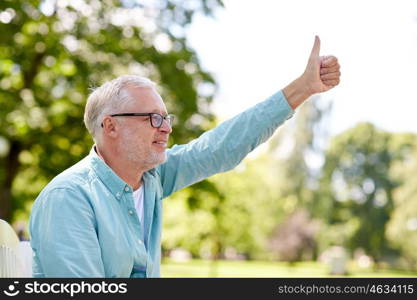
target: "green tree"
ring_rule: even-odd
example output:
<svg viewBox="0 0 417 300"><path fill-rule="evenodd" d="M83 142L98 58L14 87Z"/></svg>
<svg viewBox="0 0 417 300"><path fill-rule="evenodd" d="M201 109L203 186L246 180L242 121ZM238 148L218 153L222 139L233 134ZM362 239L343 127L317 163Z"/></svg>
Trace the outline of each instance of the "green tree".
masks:
<svg viewBox="0 0 417 300"><path fill-rule="evenodd" d="M387 254L392 253L392 248L387 241L385 233L387 224L393 209L393 191L401 183L392 175L392 168L394 164L403 161L405 152L409 147L409 143L399 143L395 135L378 129L370 123L361 123L333 138L326 153L326 160L323 169L320 192L321 197L317 199L315 204L320 215L331 227L338 228L342 230L333 242L342 244L352 250L362 248L377 261Z"/></svg>
<svg viewBox="0 0 417 300"><path fill-rule="evenodd" d="M159 83L169 111L179 116L181 130L174 130L171 143L182 143L197 136L213 124L213 117L209 111L209 104L215 91L214 79L201 68L197 55L187 44L185 29L197 12L211 14L215 8L222 5L221 0L210 1L196 0L192 3L172 0L159 1L151 7L136 1L96 0L73 1L35 0L0 1L0 210L0 218L12 221L15 211L28 211L32 201L50 179L88 153L92 143L82 123L84 106L90 87L98 85L121 74L134 73L147 76Z"/></svg>
<svg viewBox="0 0 417 300"><path fill-rule="evenodd" d="M409 145L410 149L403 146L404 160L396 163L393 167L393 174L397 180L401 183L393 192L394 200L394 208L390 220L387 225L386 235L388 239L401 253L406 267L417 269L417 182L415 179L417 172L417 136L412 134L405 134L397 138L398 144Z"/></svg>

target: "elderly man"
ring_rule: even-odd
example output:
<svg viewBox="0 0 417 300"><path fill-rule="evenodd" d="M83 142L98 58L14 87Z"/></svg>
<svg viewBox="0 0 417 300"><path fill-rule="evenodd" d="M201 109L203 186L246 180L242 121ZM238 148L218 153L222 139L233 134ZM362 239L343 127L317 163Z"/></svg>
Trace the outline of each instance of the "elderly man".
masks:
<svg viewBox="0 0 417 300"><path fill-rule="evenodd" d="M316 38L305 72L281 91L185 145L176 145L166 151L167 142L171 129L173 117L168 114L164 103L150 80L136 76L123 76L106 83L91 94L86 105L84 121L95 142L90 154L82 160L53 179L38 196L33 207L30 223L31 243L34 253L33 271L35 277L158 277L160 273L160 245L162 218L162 200L176 191L217 173L232 169L252 150L271 136L278 126L293 115L295 109L313 94L329 90L339 83L340 69L336 57L319 57L320 41Z"/></svg>

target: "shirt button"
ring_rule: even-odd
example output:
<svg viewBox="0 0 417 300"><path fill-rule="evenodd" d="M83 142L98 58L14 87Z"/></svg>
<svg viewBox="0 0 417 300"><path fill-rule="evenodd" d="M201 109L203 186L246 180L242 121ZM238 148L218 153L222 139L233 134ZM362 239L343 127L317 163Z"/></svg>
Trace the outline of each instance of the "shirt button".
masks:
<svg viewBox="0 0 417 300"><path fill-rule="evenodd" d="M130 215L133 215L133 210L130 210L128 211Z"/></svg>
<svg viewBox="0 0 417 300"><path fill-rule="evenodd" d="M125 191L128 192L129 192L130 188L129 190L129 187L125 187Z"/></svg>
<svg viewBox="0 0 417 300"><path fill-rule="evenodd" d="M117 193L116 196L118 198L120 198L120 193Z"/></svg>

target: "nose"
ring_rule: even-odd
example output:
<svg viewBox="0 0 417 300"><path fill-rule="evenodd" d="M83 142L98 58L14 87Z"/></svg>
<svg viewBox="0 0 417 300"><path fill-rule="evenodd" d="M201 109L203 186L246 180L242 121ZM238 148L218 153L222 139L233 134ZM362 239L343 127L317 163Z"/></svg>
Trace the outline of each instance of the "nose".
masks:
<svg viewBox="0 0 417 300"><path fill-rule="evenodd" d="M171 125L169 125L168 121L164 119L160 128L158 129L161 131L165 133L166 133L170 134L172 131L172 129Z"/></svg>

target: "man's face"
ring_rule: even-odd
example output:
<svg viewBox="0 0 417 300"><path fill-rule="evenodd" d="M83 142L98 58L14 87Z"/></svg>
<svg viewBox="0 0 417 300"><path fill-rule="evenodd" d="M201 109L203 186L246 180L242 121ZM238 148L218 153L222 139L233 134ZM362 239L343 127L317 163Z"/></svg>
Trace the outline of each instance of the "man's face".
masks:
<svg viewBox="0 0 417 300"><path fill-rule="evenodd" d="M166 161L166 155L165 151L167 146L168 139L172 129L168 123L164 120L162 126L159 128L152 127L148 116L133 116L129 117L115 117L120 121L121 128L119 141L119 145L126 159L146 170L153 168ZM161 97L153 88L147 87L131 88L129 90L131 96L134 101L126 106L119 112L140 113L158 113L165 117L168 114L164 103Z"/></svg>

